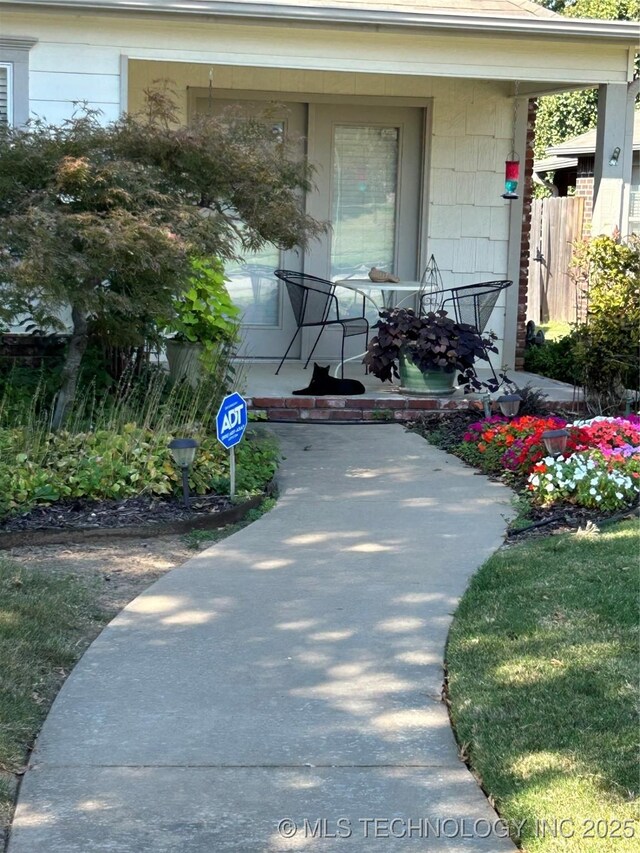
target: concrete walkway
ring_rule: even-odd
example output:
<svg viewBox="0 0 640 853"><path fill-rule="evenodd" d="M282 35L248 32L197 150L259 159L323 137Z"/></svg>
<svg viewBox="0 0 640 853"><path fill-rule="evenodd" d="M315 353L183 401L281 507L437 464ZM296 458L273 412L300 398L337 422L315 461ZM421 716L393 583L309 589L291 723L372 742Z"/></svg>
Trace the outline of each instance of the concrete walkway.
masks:
<svg viewBox="0 0 640 853"><path fill-rule="evenodd" d="M485 838L495 814L458 756L441 695L443 652L451 616L472 572L500 545L511 494L398 426L282 426L277 428L286 458L282 468L282 494L276 508L262 519L164 576L131 604L108 626L86 653L60 693L45 724L22 787L9 849L10 853L270 853L277 851L467 851L497 853L516 849L498 834Z"/></svg>

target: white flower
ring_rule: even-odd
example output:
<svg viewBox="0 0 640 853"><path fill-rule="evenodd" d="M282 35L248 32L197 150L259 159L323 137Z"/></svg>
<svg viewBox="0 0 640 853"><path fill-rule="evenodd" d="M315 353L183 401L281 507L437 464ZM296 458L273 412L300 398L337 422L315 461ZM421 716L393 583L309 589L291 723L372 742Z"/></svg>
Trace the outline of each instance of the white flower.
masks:
<svg viewBox="0 0 640 853"><path fill-rule="evenodd" d="M546 484L546 488L545 486L547 492L551 492L553 491L555 487L554 487L553 483L550 482Z"/></svg>
<svg viewBox="0 0 640 853"><path fill-rule="evenodd" d="M620 492L616 492L615 495L618 500L622 500L623 498L623 494Z"/></svg>
<svg viewBox="0 0 640 853"><path fill-rule="evenodd" d="M596 495L596 489L592 487L591 489L590 487L589 494L592 495Z"/></svg>
<svg viewBox="0 0 640 853"><path fill-rule="evenodd" d="M596 495L595 500L599 502L600 501L602 500L602 496L600 495Z"/></svg>
<svg viewBox="0 0 640 853"><path fill-rule="evenodd" d="M553 480L553 475L549 473L548 473L544 476L546 476L546 479L550 481Z"/></svg>
<svg viewBox="0 0 640 853"><path fill-rule="evenodd" d="M532 485L536 487L540 485L540 480L538 475L534 475L529 477L529 481Z"/></svg>

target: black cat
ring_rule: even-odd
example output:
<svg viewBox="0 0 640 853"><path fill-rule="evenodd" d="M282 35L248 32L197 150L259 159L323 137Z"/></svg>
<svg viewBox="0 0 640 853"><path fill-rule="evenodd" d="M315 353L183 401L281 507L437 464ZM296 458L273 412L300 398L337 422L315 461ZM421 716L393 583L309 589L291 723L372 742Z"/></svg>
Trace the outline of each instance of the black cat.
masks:
<svg viewBox="0 0 640 853"><path fill-rule="evenodd" d="M365 393L365 387L360 381L351 379L340 379L336 377L332 377L329 373L330 366L325 367L321 367L314 363L314 368L312 377L308 387L304 389L291 392L295 395L327 396L346 395L360 395Z"/></svg>

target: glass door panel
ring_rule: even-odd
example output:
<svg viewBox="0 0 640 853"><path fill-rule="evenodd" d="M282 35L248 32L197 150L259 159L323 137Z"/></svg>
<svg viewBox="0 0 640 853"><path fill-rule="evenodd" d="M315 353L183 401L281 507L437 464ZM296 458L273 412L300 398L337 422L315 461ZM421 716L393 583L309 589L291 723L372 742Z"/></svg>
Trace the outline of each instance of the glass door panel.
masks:
<svg viewBox="0 0 640 853"><path fill-rule="evenodd" d="M361 125L335 125L333 131L333 163L331 196L332 200L331 211L332 234L330 264L332 281L347 278L366 278L371 267L392 270L395 265L398 190L399 128ZM360 313L361 297L353 298L345 289L338 289L340 311L347 316ZM372 323L377 319L374 306L367 301L367 315Z"/></svg>
<svg viewBox="0 0 640 853"><path fill-rule="evenodd" d="M250 358L281 358L296 330L292 309L283 286L273 275L277 268L300 269L301 259L296 251L282 252L273 245L267 245L259 253L242 252L242 262L225 262L225 272L228 290L235 304L240 308L242 321L240 356ZM196 111L208 112L216 115L231 107L244 109L249 115L262 117L272 125L274 135L290 133L300 141L300 157L304 155L304 136L306 132L306 105L297 103L275 105L266 100L242 99L239 92L238 100L223 98L197 98L195 102ZM300 335L289 353L289 358L300 358Z"/></svg>
<svg viewBox="0 0 640 853"><path fill-rule="evenodd" d="M316 219L331 221L331 228L327 235L312 245L305 259L305 271L334 280L354 278L368 279L369 270L374 266L396 274L402 279L415 281L419 265L419 241L424 115L423 109L350 105L312 104L309 124L316 129L309 141L310 159L317 169L316 182L317 190L309 199L308 210ZM335 360L339 355L339 330L329 329L323 335L315 353L319 359ZM363 298L339 287L337 291L341 310L345 316L361 314ZM364 337L354 337L346 342L350 357L364 350ZM377 319L377 310L372 302L367 301L367 315L372 325ZM302 357L309 342L308 335L303 344ZM374 291L371 295L381 304L380 296Z"/></svg>
<svg viewBox="0 0 640 853"><path fill-rule="evenodd" d="M335 125L333 135L333 147L332 202L331 219L333 230L331 245L331 275L333 279L366 274L372 266L389 270L394 266L395 254L398 187L399 128L395 127L381 127L346 125Z"/></svg>
<svg viewBox="0 0 640 853"><path fill-rule="evenodd" d="M274 270L280 266L280 252L276 247L270 246L264 248L261 252L246 254L242 263L226 263L225 274L228 280L227 287L234 302L242 313L242 322L245 326L268 327L279 327L281 300L281 285L274 276Z"/></svg>

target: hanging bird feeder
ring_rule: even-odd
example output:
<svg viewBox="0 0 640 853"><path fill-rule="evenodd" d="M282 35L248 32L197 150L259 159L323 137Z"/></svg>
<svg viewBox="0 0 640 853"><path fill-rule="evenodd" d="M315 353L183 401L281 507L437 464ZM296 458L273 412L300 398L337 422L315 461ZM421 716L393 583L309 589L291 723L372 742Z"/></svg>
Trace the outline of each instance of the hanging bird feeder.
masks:
<svg viewBox="0 0 640 853"><path fill-rule="evenodd" d="M520 161L516 152L512 151L505 163L505 191L502 195L502 198L510 200L518 199L517 190L519 180L520 166Z"/></svg>

